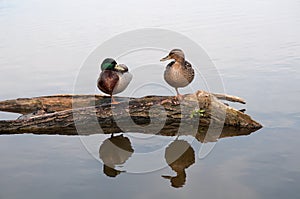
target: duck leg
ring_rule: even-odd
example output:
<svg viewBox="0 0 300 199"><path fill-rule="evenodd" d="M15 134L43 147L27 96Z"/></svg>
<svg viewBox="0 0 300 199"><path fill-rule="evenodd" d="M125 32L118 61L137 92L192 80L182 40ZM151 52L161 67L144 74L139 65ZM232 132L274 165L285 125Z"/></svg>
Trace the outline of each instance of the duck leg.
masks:
<svg viewBox="0 0 300 199"><path fill-rule="evenodd" d="M111 97L111 104L119 104L119 102L117 102L114 98L112 94Z"/></svg>
<svg viewBox="0 0 300 199"><path fill-rule="evenodd" d="M161 100L161 104L169 103L178 104L180 100L181 102L183 99L183 95L180 94L178 90L178 88L175 88L177 94L174 98L174 100L172 99L166 99L162 101Z"/></svg>
<svg viewBox="0 0 300 199"><path fill-rule="evenodd" d="M183 95L180 94L178 90L178 88L175 88L177 94L176 98L179 100L183 100Z"/></svg>

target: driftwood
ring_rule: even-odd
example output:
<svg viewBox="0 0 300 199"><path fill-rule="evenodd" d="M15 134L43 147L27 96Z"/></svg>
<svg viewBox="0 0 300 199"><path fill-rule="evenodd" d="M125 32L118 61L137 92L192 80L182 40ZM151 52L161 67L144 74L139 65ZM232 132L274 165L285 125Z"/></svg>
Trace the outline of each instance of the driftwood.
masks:
<svg viewBox="0 0 300 199"><path fill-rule="evenodd" d="M224 137L249 134L262 127L259 123L253 120L250 116L223 103L221 100L225 100L233 102L246 103L243 99L233 96L221 94L213 94L203 91L199 91L194 94L189 94L184 96L184 100L179 102L172 96L148 96L140 98L116 98L120 103L115 105L110 104L110 97L99 95L60 95L31 98L24 98L12 100L8 100L0 102L0 111L19 113L25 115L15 120L0 121L0 134L19 134L23 133L46 134L73 135L89 135L99 133L103 133L108 134L122 132L134 132L172 136L179 134L192 135L202 142L209 141L215 141L220 137Z"/></svg>

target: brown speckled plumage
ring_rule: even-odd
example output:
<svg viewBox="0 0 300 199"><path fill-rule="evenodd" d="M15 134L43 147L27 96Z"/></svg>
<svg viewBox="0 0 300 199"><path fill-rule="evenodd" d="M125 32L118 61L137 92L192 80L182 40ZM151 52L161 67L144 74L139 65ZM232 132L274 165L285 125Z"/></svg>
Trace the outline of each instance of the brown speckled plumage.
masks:
<svg viewBox="0 0 300 199"><path fill-rule="evenodd" d="M179 49L173 49L169 54L169 55L164 58L161 59L161 61L169 60L170 59L174 59L175 61L170 62L167 66L164 73L164 78L165 80L168 84L176 89L177 95L179 95L178 88L185 87L190 84L193 80L195 75L194 70L189 62L185 60L185 57L183 51Z"/></svg>
<svg viewBox="0 0 300 199"><path fill-rule="evenodd" d="M168 84L175 88L185 87L189 84L191 83L194 78L194 70L189 62L185 61L184 65L178 62L172 61L172 62L168 64L164 73L164 78Z"/></svg>

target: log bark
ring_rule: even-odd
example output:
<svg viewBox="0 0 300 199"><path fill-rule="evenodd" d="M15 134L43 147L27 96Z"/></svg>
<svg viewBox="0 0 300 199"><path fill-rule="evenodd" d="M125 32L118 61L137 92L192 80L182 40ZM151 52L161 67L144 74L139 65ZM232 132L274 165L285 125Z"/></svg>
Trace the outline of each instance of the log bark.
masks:
<svg viewBox="0 0 300 199"><path fill-rule="evenodd" d="M203 91L198 91L194 94L189 94L184 96L184 100L179 102L173 96L148 96L140 98L115 98L121 103L117 104L110 104L110 98L106 96L96 95L60 95L10 100L0 102L0 111L4 111L25 114L25 116L15 120L5 121L0 121L0 134L18 134L23 133L46 134L73 135L88 135L100 133L108 134L122 132L134 132L172 136L179 134L192 135L202 142L210 140L216 141L220 137L224 137L250 134L263 126L255 121L248 115L224 104L220 99L242 103L246 102L238 97L221 94L213 94ZM199 110L201 110L203 115L200 115Z"/></svg>
<svg viewBox="0 0 300 199"><path fill-rule="evenodd" d="M39 110L44 110L49 113L54 112L70 109L75 105L77 107L99 106L103 104L110 103L110 97L102 95L81 95L63 94L65 95L60 95L46 96L30 98L21 98L10 100L0 101L0 111L10 112L15 113L19 113L24 115L33 113ZM245 100L239 97L225 94L219 94L209 93L214 96L218 99L223 100L245 104ZM116 97L117 100L126 100L129 98ZM168 98L167 96L160 98ZM150 97L152 96L147 96Z"/></svg>

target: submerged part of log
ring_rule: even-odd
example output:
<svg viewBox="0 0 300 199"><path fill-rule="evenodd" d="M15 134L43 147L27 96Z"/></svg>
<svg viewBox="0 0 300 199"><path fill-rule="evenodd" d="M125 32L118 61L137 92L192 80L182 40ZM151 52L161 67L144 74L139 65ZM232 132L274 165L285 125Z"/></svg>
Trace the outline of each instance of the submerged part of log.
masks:
<svg viewBox="0 0 300 199"><path fill-rule="evenodd" d="M65 95L49 97L5 101L0 103L1 110L22 113L27 113L34 111L40 107L46 111L40 115L34 115L29 118L21 119L10 121L0 121L0 134L19 134L23 133L46 134L73 135L88 135L102 133L108 134L122 132L134 132L172 136L179 134L192 135L196 137L199 141L204 141L217 140L219 136L224 137L249 134L262 127L259 123L251 119L251 117L231 107L227 106L220 101L213 95L204 91L199 91L194 94L189 94L184 96L184 100L179 103L174 97L166 96L149 96L141 98L117 98L122 103L110 105L110 98L102 96L84 95ZM222 132L223 123L225 127ZM15 106L11 103L15 101Z"/></svg>
<svg viewBox="0 0 300 199"><path fill-rule="evenodd" d="M78 134L78 129L74 126L67 126L59 125L62 127L56 127L58 126L44 128L44 127L36 125L35 127L21 128L19 130L15 129L9 129L3 130L3 128L7 128L7 126L22 126L22 124L17 124L21 121L0 121L0 135L4 135L29 134L27 133L38 135L54 135L77 136L79 135L84 136L99 134L122 133L128 133L126 132L121 132L119 128L115 126L111 127L105 126L101 126L101 129L97 128L95 129L96 125L91 125L87 128L80 130L80 134ZM178 134L179 127L175 125L173 126L167 126L158 132L154 132L150 131L146 132L139 131L141 132L134 131L129 133L140 133L152 135L169 136L186 135L195 137L199 142L204 143L211 142L215 142L222 138L225 138L239 136L247 136L259 129L252 129L231 127L225 126L220 132L220 129L211 129L210 132L208 127L199 126L197 132L193 132L196 130L189 131L185 131L181 130Z"/></svg>

